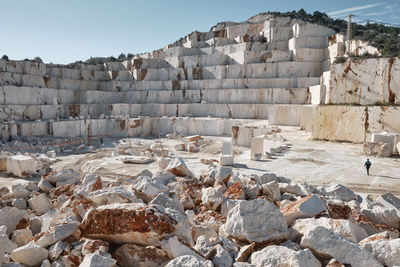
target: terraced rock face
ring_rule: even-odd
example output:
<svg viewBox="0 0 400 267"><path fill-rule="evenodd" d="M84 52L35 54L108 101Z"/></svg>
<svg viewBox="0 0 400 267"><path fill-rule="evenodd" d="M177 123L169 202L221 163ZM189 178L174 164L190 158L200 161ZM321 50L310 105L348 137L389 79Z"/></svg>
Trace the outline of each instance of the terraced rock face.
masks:
<svg viewBox="0 0 400 267"><path fill-rule="evenodd" d="M148 120L138 124L129 120L139 116L158 117L167 116L168 123L160 124L162 133L173 131L189 133L190 127L183 128L175 123L171 117L208 117L239 119L268 119L274 111L269 109L274 105L283 104L292 106L310 103L310 86L319 85L321 74L328 69L328 36L335 34L333 30L294 19L261 16L256 20L230 24L220 24L208 32L194 32L163 49L140 55L123 62L111 62L96 65L78 64L71 66L65 66L26 61L0 61L0 119L11 124L0 124L0 139L6 139L10 137L38 135L39 136L74 137L104 135L135 136L144 134L152 136L153 123ZM226 135L230 132L215 132L219 128L205 126L203 133L209 135ZM299 114L293 113L284 117L289 124L298 123ZM185 124L197 122L189 120Z"/></svg>

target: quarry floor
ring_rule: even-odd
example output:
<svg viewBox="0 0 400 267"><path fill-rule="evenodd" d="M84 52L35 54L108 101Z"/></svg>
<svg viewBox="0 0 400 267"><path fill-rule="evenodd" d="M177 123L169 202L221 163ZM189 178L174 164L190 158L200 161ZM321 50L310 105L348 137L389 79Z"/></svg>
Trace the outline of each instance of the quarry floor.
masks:
<svg viewBox="0 0 400 267"><path fill-rule="evenodd" d="M369 177L363 165L367 157L362 154L363 145L359 144L341 143L336 142L316 141L310 139L310 134L295 127L279 127L283 130L280 134L292 145L285 153L275 155L272 159L264 159L257 161L250 161L250 148L233 146L233 151L239 153L235 157L233 168L241 173L250 174L262 174L266 172L272 172L298 182L307 182L313 185L328 185L332 183L339 183L347 186L360 193L379 194L385 192L390 192L400 196L400 157L385 158L369 157L372 164ZM88 153L62 153L57 156L57 161L51 166L55 170L66 168L73 168L85 172L97 173L112 179L127 176L134 176L147 169L154 173L159 169L156 161L149 164L126 164L112 157L116 149L113 144L119 139L106 138L104 142L104 148ZM209 166L201 163L200 159L217 159L222 146L222 141L230 141L230 137L203 137L210 140L209 144L196 153L175 150L174 146L182 142L181 138L169 139L165 138L161 139L163 146L168 148L169 152L182 157L191 171L198 176ZM10 183L17 183L22 181L2 173L0 177L0 186L10 185ZM154 144L154 139L142 138L132 138L128 140L138 141L143 144Z"/></svg>

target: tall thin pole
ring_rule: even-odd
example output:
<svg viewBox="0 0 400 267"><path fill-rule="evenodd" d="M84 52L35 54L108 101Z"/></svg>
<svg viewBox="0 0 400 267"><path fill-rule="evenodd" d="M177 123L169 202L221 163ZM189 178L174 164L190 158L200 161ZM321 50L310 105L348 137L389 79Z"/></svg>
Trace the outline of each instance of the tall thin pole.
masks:
<svg viewBox="0 0 400 267"><path fill-rule="evenodd" d="M351 33L351 21L353 16L356 16L353 14L349 14L348 17L347 34L347 45L348 43L346 51L349 55L350 51L350 47Z"/></svg>

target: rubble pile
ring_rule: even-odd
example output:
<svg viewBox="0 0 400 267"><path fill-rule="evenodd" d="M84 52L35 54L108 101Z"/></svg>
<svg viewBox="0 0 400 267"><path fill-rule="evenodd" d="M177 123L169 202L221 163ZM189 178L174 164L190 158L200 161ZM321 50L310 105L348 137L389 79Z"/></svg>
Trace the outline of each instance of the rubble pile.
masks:
<svg viewBox="0 0 400 267"><path fill-rule="evenodd" d="M169 161L159 173L145 171L135 178L109 180L95 174L83 174L71 169L46 174L37 182L28 179L23 183L0 188L0 262L5 266L194 266L345 266L394 266L400 264L400 200L388 192L375 201L371 196L361 196L342 185L333 185L326 188L296 183L272 173L261 175L244 175L228 167L211 165L199 178L188 168L182 158L177 157Z"/></svg>

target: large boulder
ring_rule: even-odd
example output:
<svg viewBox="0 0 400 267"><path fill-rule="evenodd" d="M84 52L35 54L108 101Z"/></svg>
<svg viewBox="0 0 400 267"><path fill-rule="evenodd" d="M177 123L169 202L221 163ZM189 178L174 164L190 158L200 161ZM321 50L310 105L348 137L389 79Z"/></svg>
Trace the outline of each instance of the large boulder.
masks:
<svg viewBox="0 0 400 267"><path fill-rule="evenodd" d="M400 241L398 232L393 232L385 231L387 232L380 233L367 238L361 241L360 244L385 266L395 266L399 265L400 261Z"/></svg>
<svg viewBox="0 0 400 267"><path fill-rule="evenodd" d="M92 210L88 211L81 225L84 237L104 240L112 244L135 243L141 245L152 245L159 246L164 238L171 235L176 235L188 242L192 242L190 234L190 225L186 215L174 210L163 207L159 205L147 205L135 203L129 203L125 204L118 204L104 205Z"/></svg>
<svg viewBox="0 0 400 267"><path fill-rule="evenodd" d="M32 244L26 244L28 245L22 246L12 251L11 255L11 259L15 262L18 262L23 264L27 266L36 266L41 264L48 256L48 251L44 248L40 246Z"/></svg>
<svg viewBox="0 0 400 267"><path fill-rule="evenodd" d="M367 217L372 222L378 224L384 224L391 227L398 229L400 226L400 218L395 208L385 207L380 202L375 202L370 196L366 196L363 200L360 206L361 208L361 213Z"/></svg>
<svg viewBox="0 0 400 267"><path fill-rule="evenodd" d="M369 236L363 228L348 220L340 219L334 219L322 217L317 219L312 218L304 219L297 219L292 228L298 231L302 236L314 228L318 226L322 226L337 234L349 239L355 242L357 242Z"/></svg>
<svg viewBox="0 0 400 267"><path fill-rule="evenodd" d="M347 202L353 200L357 200L357 196L353 191L346 187L340 184L335 184L325 189L326 191L327 196L329 196L335 199L341 200Z"/></svg>
<svg viewBox="0 0 400 267"><path fill-rule="evenodd" d="M281 209L282 212L286 219L289 226L297 219L302 218L314 217L315 216L326 210L325 202L320 199L317 195L310 195L297 201L291 203Z"/></svg>
<svg viewBox="0 0 400 267"><path fill-rule="evenodd" d="M374 267L382 267L382 265L366 250L356 243L340 235L334 233L326 228L318 225L308 232L304 234L301 240L301 246L304 248L310 248L321 257L331 258L333 257L341 262L345 264L350 264L354 267L361 267L365 266Z"/></svg>
<svg viewBox="0 0 400 267"><path fill-rule="evenodd" d="M257 267L269 266L284 267L288 266L297 267L301 267L305 266L310 267L320 267L321 263L317 260L310 250L308 249L297 251L288 248L283 246L268 246L260 251L256 252L251 255L250 262L253 265Z"/></svg>
<svg viewBox="0 0 400 267"><path fill-rule="evenodd" d="M51 201L48 198L46 194L40 194L28 200L29 206L35 211L36 215L40 216L41 215L45 213L49 210L53 208Z"/></svg>
<svg viewBox="0 0 400 267"><path fill-rule="evenodd" d="M164 266L170 259L166 253L162 250L155 247L146 247L140 246L133 244L125 244L117 249L114 254L116 260L119 266L126 266L149 267L153 267Z"/></svg>
<svg viewBox="0 0 400 267"><path fill-rule="evenodd" d="M277 209L275 205L268 201L263 199L257 199L252 201L239 201L228 213L226 223L222 226L222 230L228 235L235 239L249 242L268 243L279 242L287 239L289 235L285 218L279 209Z"/></svg>

